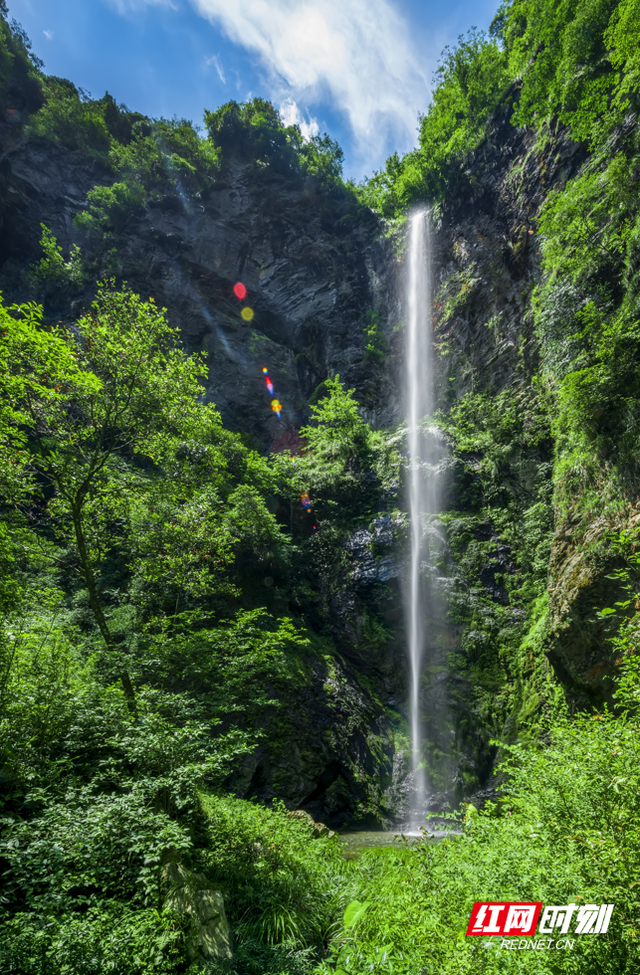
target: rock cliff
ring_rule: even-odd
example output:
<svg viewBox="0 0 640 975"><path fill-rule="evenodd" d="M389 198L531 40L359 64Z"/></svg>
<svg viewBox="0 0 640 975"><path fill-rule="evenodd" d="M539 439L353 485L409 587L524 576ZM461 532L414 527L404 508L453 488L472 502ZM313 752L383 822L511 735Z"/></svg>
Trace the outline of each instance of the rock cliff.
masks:
<svg viewBox="0 0 640 975"><path fill-rule="evenodd" d="M308 417L308 400L327 377L339 373L344 382L355 387L368 408L383 409L384 397L372 387L365 359L365 316L381 299L387 249L379 237L375 216L356 205L349 192L331 200L312 177L292 179L275 173L259 173L253 160L231 155L219 177L194 198L179 191L153 202L131 216L117 234L97 245L74 227L74 219L85 207L89 189L114 182L114 174L74 153L37 139L11 140L12 130L6 126L0 163L0 287L14 298L25 298L33 293L24 271L40 258L41 223L51 229L66 255L74 242L80 245L97 272L113 274L168 309L171 322L179 325L189 351L204 351L209 367L208 397L219 407L226 426L253 435L264 447L288 439ZM271 411L261 367L267 367L284 410L280 419ZM69 312L68 305L48 295L49 314ZM72 311L89 301L89 289L73 294ZM242 307L232 289L239 280L248 288ZM254 310L251 321L240 317L244 305Z"/></svg>
<svg viewBox="0 0 640 975"><path fill-rule="evenodd" d="M392 233L346 189L329 193L317 180L261 171L252 160L230 153L218 177L196 195L177 190L131 213L120 230L97 243L78 231L73 219L86 208L87 194L95 186L113 183L114 173L84 156L0 124L0 287L9 300L41 299L49 316L71 320L92 298L88 282L64 292L36 290L27 269L41 258L41 224L51 229L66 256L73 243L82 246L86 267L97 275L113 275L168 309L170 322L179 326L188 348L206 353L209 370L206 397L216 403L227 426L250 436L263 451L293 445L323 382L337 373L355 392L367 419L376 428L388 428L402 420L403 233ZM345 664L333 674L317 668L305 701L286 704L290 712L273 737L238 769L231 784L241 794L268 800L278 795L329 823L390 819L401 809L402 745L405 686L403 619L398 584L403 572L403 516L388 509L403 505L400 483L398 496L354 531L345 548L351 568L330 601L334 635ZM542 145L530 130L514 128L508 117L515 87L496 114L485 142L467 159L465 189L432 211L435 344L438 351L437 406L444 414L468 392L526 398L540 357L531 312L531 294L541 275L536 216L550 189L562 185L584 162L584 152L559 129ZM517 731L518 720L540 704L537 690L525 701L527 680L508 657L535 622L509 596L507 581L523 570L488 505L480 484L478 455L451 449L446 466L444 510L434 529L441 542L428 572L443 598L440 619L432 621L432 652L421 696L430 738L431 774L440 801L485 787L494 755L490 737ZM561 679L597 699L609 667L586 620L604 569L587 569L589 538L571 542L561 524L552 541L549 636L537 649L538 668L548 651ZM522 514L541 503L550 519L551 441L543 435L518 452L502 484ZM383 636L367 630L367 606L375 603L388 625ZM379 321L383 353L367 354L367 322ZM283 408L281 419L272 412L262 373L266 365ZM248 288L241 304L232 289L239 280ZM254 312L250 321L240 315L246 305Z"/></svg>

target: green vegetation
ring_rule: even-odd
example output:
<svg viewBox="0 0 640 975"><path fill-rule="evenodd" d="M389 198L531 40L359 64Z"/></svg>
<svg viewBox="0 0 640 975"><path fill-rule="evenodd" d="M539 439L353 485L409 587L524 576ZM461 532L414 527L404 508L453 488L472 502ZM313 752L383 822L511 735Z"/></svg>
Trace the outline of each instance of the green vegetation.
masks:
<svg viewBox="0 0 640 975"><path fill-rule="evenodd" d="M305 142L297 125L284 127L279 114L270 102L260 98L255 98L247 103L229 102L214 112L205 111L205 121L211 141L223 154L236 153L251 159L258 168L268 167L272 172L285 176L294 177L303 173L330 182L341 181L343 150L327 134L316 136Z"/></svg>
<svg viewBox="0 0 640 975"><path fill-rule="evenodd" d="M640 827L636 807L640 745L638 717L639 636L637 614L630 618L623 614L638 600L638 556L633 554L615 576L629 598L601 611L602 618L616 620L612 639L621 662L621 676L616 693L617 717L608 711L570 718L567 714L556 716L541 749L529 743L502 747L502 760L495 772L503 781L497 802L487 801L480 813L473 807L449 824L457 833L440 843L400 841L395 852L373 851L363 854L352 873L346 872L344 882L350 898L367 898L356 930L338 933L332 950L348 973L375 971L406 975L417 971L492 975L506 971L532 971L532 960L525 952L508 953L498 947L501 941L464 937L474 901L514 901L539 900L545 904L615 903L612 921L606 937L575 937L573 948L559 957L556 950L535 953L535 972L573 974L587 972L632 973L640 961L640 936L636 927L640 898L636 879L640 860ZM623 552L628 546L627 537L611 537L612 546ZM317 970L325 975L337 969L325 963Z"/></svg>
<svg viewBox="0 0 640 975"><path fill-rule="evenodd" d="M375 971L406 975L419 971L491 975L502 972L579 973L587 972L630 973L636 969L640 955L637 927L638 896L636 879L640 854L640 833L634 807L637 792L638 718L615 719L607 715L557 724L545 750L539 752L528 747L511 747L503 771L509 774L509 785L497 804L488 803L478 815L467 817L462 834L439 843L403 844L386 856L372 851L362 855L349 882L350 896L372 902L359 924L349 947L348 973ZM498 899L517 901L538 900L546 904L614 903L616 907L606 937L576 937L572 951L537 951L534 959L526 952L501 950L499 936L488 949L488 938L464 938L474 901ZM387 960L371 967L373 952L386 947ZM319 971L327 974L334 969L324 964Z"/></svg>
<svg viewBox="0 0 640 975"><path fill-rule="evenodd" d="M36 283L40 285L45 292L77 287L83 282L82 254L78 245L72 245L68 259L65 262L62 250L53 234L45 225L41 224L42 234L40 243L45 256L31 269L31 274Z"/></svg>
<svg viewBox="0 0 640 975"><path fill-rule="evenodd" d="M340 888L340 877L344 864L339 844L330 837L314 837L312 824L304 818L289 818L281 803L276 802L271 810L229 797L203 797L203 807L209 838L206 859L209 874L224 893L230 912L241 920L236 933L247 945L246 954L262 950L264 964L269 967L274 964L265 951L279 945L295 946L307 955L307 964L312 963L309 950L326 941L333 929L337 910L344 901L345 894Z"/></svg>
<svg viewBox="0 0 640 975"><path fill-rule="evenodd" d="M443 515L449 544L446 574L454 581L446 604L451 625L464 627L459 645L450 655L450 668L459 677L452 694L461 711L458 733L470 739L484 738L482 753L488 769L493 755L489 737L537 740L562 699L562 690L551 677L545 655L548 607L547 589L551 540L554 527L552 501L552 442L548 405L535 389L524 387L515 396L512 388L493 396L486 393L468 393L446 414L440 414L439 422L451 438L453 453L453 492L456 503ZM465 770L468 794L478 788L481 771L471 768ZM472 711L467 707L470 695L474 703Z"/></svg>
<svg viewBox="0 0 640 975"><path fill-rule="evenodd" d="M472 905L479 899L616 904L608 935L577 939L573 951L535 954L536 971L557 975L630 975L638 969L639 628L637 490L640 413L639 181L640 11L638 0L589 0L578 5L546 0L513 0L500 6L488 38L474 30L443 55L432 103L420 122L420 146L355 190L341 181L342 150L326 135L307 142L262 98L205 113L206 136L185 120L150 120L105 97L93 100L64 79L46 76L0 0L0 109L17 134L87 158L101 175L76 223L87 245L65 255L49 228L42 226L42 257L27 272L46 304L0 305L0 874L0 969L31 975L70 975L209 972L213 975L397 975L519 972L533 968L527 952L506 952L464 935ZM94 301L72 314L70 299L99 275L148 207L200 200L239 158L260 193L270 184L297 185L339 236L369 206L398 219L416 202L447 205L472 187L491 134L511 124L531 127L534 158L561 136L579 143L581 166L530 218L541 239L541 278L528 308L536 354L520 356L509 383L497 391L491 376L473 377L462 397L455 374L445 377L435 420L449 440L451 497L441 519L448 542L433 557L449 584L446 613L459 638L449 652L459 795L485 787L497 757L498 800L450 817L458 835L344 859L339 843L277 801L281 783L297 776L299 795L313 794L317 756L340 752L344 766L330 789L352 822L390 817L388 742L377 672L391 632L383 583L347 596L353 534L396 512L399 435L372 431L338 375L323 381L302 431L302 452L265 457L223 426L214 405L203 402L204 358L186 354L164 311L113 279L96 285ZM615 663L610 707L579 714L575 695L550 668L554 534L574 546L579 577L589 557L615 593L610 605L589 605L587 624ZM170 867L177 865L222 892L234 939L234 960L198 964L188 954L195 919L171 899ZM443 282L436 309L444 326L471 312L483 285L479 267L472 261ZM365 362L377 370L387 353L379 311L365 317ZM369 670L356 676L337 643L333 606L341 601L351 657L366 656ZM502 330L500 311L486 323L494 336ZM385 712L404 746L398 714ZM64 308L64 324L54 322L50 307Z"/></svg>
<svg viewBox="0 0 640 975"><path fill-rule="evenodd" d="M384 335L383 330L380 313L371 310L366 313L365 322L365 332L367 340L365 347L365 362L380 363L384 362L387 345Z"/></svg>
<svg viewBox="0 0 640 975"><path fill-rule="evenodd" d="M42 63L34 56L29 39L15 21L10 26L6 19L8 14L6 0L0 0L0 111L11 124L19 125L27 114L36 111L41 107L43 100L40 84Z"/></svg>
<svg viewBox="0 0 640 975"><path fill-rule="evenodd" d="M301 741L291 704L325 686L317 706L346 710L353 727L366 726L369 716L352 710L339 686L349 684L331 636L328 609L351 528L384 505L389 450L361 419L352 393L334 378L313 411L304 457L277 456L270 462L223 428L214 406L202 402L203 359L185 354L162 309L111 282L101 285L91 309L69 326L45 324L39 305L0 306L0 478L3 512L1 533L0 740L3 892L0 949L1 967L32 973L185 971L190 919L167 905L166 865L178 859L224 889L241 963L254 971L299 971L329 936L339 899L330 880L342 859L334 841L312 840L312 827L219 793L226 776L260 746L277 766L294 744L313 754L313 727ZM383 793L374 775L367 778L354 755L353 775L363 783L351 815L380 814ZM45 273L67 268L54 237L44 232ZM314 533L298 498L311 491L320 531Z"/></svg>
<svg viewBox="0 0 640 975"><path fill-rule="evenodd" d="M389 216L398 216L415 201L453 199L461 184L474 178L471 153L480 147L496 120L496 109L502 105L515 125L532 124L542 131L550 124L565 124L575 139L588 142L595 156L604 150L611 155L610 138L638 106L638 0L589 0L578 7L545 0L508 0L501 5L491 27L489 38L474 29L453 50L446 48L436 74L432 102L420 122L419 148L400 158L394 153L383 170L364 183L360 190L367 202ZM633 141L632 127L625 136Z"/></svg>

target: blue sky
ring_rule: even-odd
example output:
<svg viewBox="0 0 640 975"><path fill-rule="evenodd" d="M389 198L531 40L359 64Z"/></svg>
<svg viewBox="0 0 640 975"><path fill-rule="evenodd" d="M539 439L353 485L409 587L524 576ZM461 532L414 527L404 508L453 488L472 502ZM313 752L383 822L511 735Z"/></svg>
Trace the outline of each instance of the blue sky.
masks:
<svg viewBox="0 0 640 975"><path fill-rule="evenodd" d="M427 109L433 72L442 48L472 26L487 30L499 0L449 0L448 4L415 0L8 0L9 12L26 30L48 73L66 77L98 98L107 90L119 101L150 116L186 117L201 125L203 111L233 99L240 101L258 95L271 99L289 122L297 121L306 133L327 131L345 150L345 176L360 179L378 169L393 150L404 152L415 144L418 113Z"/></svg>

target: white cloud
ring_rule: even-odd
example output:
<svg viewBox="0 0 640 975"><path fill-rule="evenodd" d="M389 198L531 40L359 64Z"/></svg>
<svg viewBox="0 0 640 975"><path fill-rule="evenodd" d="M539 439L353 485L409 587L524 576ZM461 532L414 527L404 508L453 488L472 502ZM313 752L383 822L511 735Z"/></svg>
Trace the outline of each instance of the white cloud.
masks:
<svg viewBox="0 0 640 975"><path fill-rule="evenodd" d="M388 0L222 0L190 0L197 10L224 31L231 41L257 54L268 73L271 97L285 104L313 106L328 100L346 115L354 136L357 155L370 166L382 164L391 143L400 150L415 145L418 113L428 106L431 65L424 65L413 46L409 27Z"/></svg>
<svg viewBox="0 0 640 975"><path fill-rule="evenodd" d="M291 99L287 99L280 105L279 110L285 126L295 125L299 126L304 140L308 141L314 136L319 135L319 126L317 120L311 116L307 122L296 102Z"/></svg>
<svg viewBox="0 0 640 975"><path fill-rule="evenodd" d="M54 33L53 31L47 30L46 29L42 31L46 39L49 41L53 39Z"/></svg>
<svg viewBox="0 0 640 975"><path fill-rule="evenodd" d="M217 55L213 55L210 57L205 59L206 64L214 66L222 83L226 85L226 78L219 58Z"/></svg>

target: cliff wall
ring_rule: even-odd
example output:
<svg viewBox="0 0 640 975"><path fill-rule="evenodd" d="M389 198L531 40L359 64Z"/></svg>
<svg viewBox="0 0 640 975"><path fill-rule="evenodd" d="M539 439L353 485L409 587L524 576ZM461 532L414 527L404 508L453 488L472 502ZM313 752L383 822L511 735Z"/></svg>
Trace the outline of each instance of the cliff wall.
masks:
<svg viewBox="0 0 640 975"><path fill-rule="evenodd" d="M584 164L584 151L559 128L542 143L533 130L512 126L509 106L518 89L514 87L494 116L485 141L465 160L465 189L432 210L433 324L437 352L437 402L448 453L442 476L445 499L428 572L442 597L440 617L433 620L430 656L421 694L435 803L486 788L494 756L491 737L519 735L551 705L560 680L578 700L602 700L611 666L588 619L592 604L600 599L607 562L590 555L589 536L568 534L567 521L555 524L552 500L553 444L545 404L534 381L541 357L530 305L541 267L537 217L550 189L562 186ZM93 187L113 185L115 174L97 162L6 125L0 127L0 286L9 300L41 299L48 317L71 321L92 300L92 279L110 274L165 307L189 349L205 352L209 369L207 398L216 403L227 426L249 436L262 449L298 448L297 434L327 378L337 374L355 394L372 426L389 429L402 421L404 296L402 231L391 232L347 190L331 191L317 178L284 176L230 151L219 174L195 195L176 190L131 212L123 224L96 238L82 233L74 223ZM267 799L279 796L335 823L358 815L379 820L399 814L406 766L405 655L399 583L405 570L401 479L342 543L347 566L328 603L330 628L343 661L333 676L312 660L305 707L268 731L272 738L240 768L232 783L242 794ZM30 271L41 258L41 224L51 229L66 256L74 243L82 247L85 278L75 284L38 284ZM465 415L455 411L465 401L484 414L486 440L465 439ZM267 366L284 410L280 419L271 411L261 367ZM239 279L249 290L241 304L232 291ZM250 322L240 316L243 305L255 312ZM384 630L371 630L370 617L380 619ZM371 352L371 327L378 343Z"/></svg>
<svg viewBox="0 0 640 975"><path fill-rule="evenodd" d="M179 323L188 348L205 352L211 373L206 395L218 406L227 427L250 433L266 446L299 428L308 416L307 402L327 376L337 373L375 407L381 398L369 387L365 356L364 316L377 302L385 267L385 246L377 239L377 221L344 192L339 200L328 199L313 177L295 179L256 170L255 161L232 156L217 179L194 198L177 190L131 214L124 226L96 243L75 229L73 219L86 207L88 190L115 182L115 175L73 153L33 138L6 145L7 127L0 165L2 174L0 250L3 259L0 283L7 294L24 297L34 293L24 271L40 259L41 223L53 232L66 255L74 242L83 246L88 266L125 280L141 294L152 293L157 303L167 307L171 321ZM284 408L281 421L270 410L261 369L266 364ZM239 280L249 289L244 304L254 310L254 319L245 321L232 287ZM44 295L50 314L69 312L68 296ZM89 299L90 289L72 294L71 313Z"/></svg>

